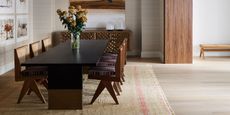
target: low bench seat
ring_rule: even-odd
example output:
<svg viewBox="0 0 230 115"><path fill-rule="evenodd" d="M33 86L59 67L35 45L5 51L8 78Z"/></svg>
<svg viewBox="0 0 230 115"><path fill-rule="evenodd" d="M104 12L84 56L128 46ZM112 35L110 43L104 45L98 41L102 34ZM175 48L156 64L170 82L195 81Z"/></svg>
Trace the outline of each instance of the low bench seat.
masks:
<svg viewBox="0 0 230 115"><path fill-rule="evenodd" d="M200 44L200 58L203 58L204 60L204 53L205 51L214 52L230 52L230 44Z"/></svg>

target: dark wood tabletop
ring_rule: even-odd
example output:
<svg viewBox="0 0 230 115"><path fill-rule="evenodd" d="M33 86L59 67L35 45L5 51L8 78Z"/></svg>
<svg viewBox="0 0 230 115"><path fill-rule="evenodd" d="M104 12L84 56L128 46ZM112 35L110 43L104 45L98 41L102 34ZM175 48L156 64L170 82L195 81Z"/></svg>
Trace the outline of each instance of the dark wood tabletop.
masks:
<svg viewBox="0 0 230 115"><path fill-rule="evenodd" d="M78 50L72 50L71 48L70 41L68 41L59 45L56 47L52 48L48 51L39 55L39 56L33 58L26 61L27 62L22 63L22 66L39 66L56 65L60 64L61 65L68 65L72 64L77 65L94 65L103 53L103 49L104 50L106 46L108 41L106 40L81 40L80 43L80 49Z"/></svg>

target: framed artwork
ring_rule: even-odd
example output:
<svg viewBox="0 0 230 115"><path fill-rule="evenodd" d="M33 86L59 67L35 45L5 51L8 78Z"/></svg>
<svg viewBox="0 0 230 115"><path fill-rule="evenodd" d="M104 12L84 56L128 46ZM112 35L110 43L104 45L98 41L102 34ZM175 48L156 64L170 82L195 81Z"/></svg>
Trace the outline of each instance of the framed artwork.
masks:
<svg viewBox="0 0 230 115"><path fill-rule="evenodd" d="M15 4L15 0L0 0L0 14L14 13Z"/></svg>
<svg viewBox="0 0 230 115"><path fill-rule="evenodd" d="M28 13L28 9L29 5L28 4L28 0L16 0L16 13Z"/></svg>
<svg viewBox="0 0 230 115"><path fill-rule="evenodd" d="M28 33L29 29L28 26L29 28L28 21L28 16L26 15L17 15L16 20L16 32L17 30L16 39L17 37L16 41L18 42L23 41L27 39L28 39Z"/></svg>
<svg viewBox="0 0 230 115"><path fill-rule="evenodd" d="M70 1L70 5L71 5L75 6L80 5L85 9L125 9L125 0L68 0Z"/></svg>
<svg viewBox="0 0 230 115"><path fill-rule="evenodd" d="M0 41L7 41L11 40L15 38L14 36L15 32L14 33L15 29L15 25L14 25L15 23L14 16L1 16L0 19Z"/></svg>

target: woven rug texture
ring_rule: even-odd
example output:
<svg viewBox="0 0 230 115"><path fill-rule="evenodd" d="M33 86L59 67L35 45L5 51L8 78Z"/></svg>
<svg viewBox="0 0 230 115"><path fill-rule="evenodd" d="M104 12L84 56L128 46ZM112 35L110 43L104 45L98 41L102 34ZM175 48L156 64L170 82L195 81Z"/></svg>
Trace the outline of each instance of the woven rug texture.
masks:
<svg viewBox="0 0 230 115"><path fill-rule="evenodd" d="M9 72L6 74L0 77L0 115L174 115L174 113L168 102L160 85L155 75L151 65L126 65L125 70L125 81L122 86L122 91L120 96L117 96L120 105L116 105L112 98L106 89L102 93L94 103L93 105L89 104L92 98L99 83L99 80L92 80L88 79L84 80L83 87L83 110L48 110L47 104L42 104L38 98L34 93L25 96L20 104L16 104L18 96L22 86L22 82L14 82L14 76L13 71ZM41 90L47 101L48 95L47 90L41 87Z"/></svg>

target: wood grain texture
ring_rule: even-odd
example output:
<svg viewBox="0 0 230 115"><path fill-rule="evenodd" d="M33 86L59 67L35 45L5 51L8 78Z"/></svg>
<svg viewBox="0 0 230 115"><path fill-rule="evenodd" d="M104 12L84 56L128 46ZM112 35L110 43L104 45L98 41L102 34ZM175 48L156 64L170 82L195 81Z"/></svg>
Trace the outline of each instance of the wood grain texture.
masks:
<svg viewBox="0 0 230 115"><path fill-rule="evenodd" d="M229 78L230 71L229 67L230 63L230 57L209 57L204 60L197 57L193 60L193 64L169 64L167 65L163 64L153 64L153 68L158 79L172 107L175 111L175 115L230 115L230 110L229 112L230 104L229 102L230 98L230 76Z"/></svg>
<svg viewBox="0 0 230 115"><path fill-rule="evenodd" d="M165 0L165 63L192 63L192 0Z"/></svg>
<svg viewBox="0 0 230 115"><path fill-rule="evenodd" d="M229 52L230 50L230 44L200 44L200 58L203 58L204 60L204 53L205 51L212 52Z"/></svg>
<svg viewBox="0 0 230 115"><path fill-rule="evenodd" d="M65 108L72 109L82 109L82 90L76 89L67 90L53 89L49 89L48 93L48 97L49 101L48 106L49 109L61 109Z"/></svg>
<svg viewBox="0 0 230 115"><path fill-rule="evenodd" d="M112 2L111 3L106 0L97 0L93 1L93 0L92 1L78 0L70 0L70 5L71 5L75 6L80 5L84 8L89 9L125 9L125 1L123 0L116 0Z"/></svg>

